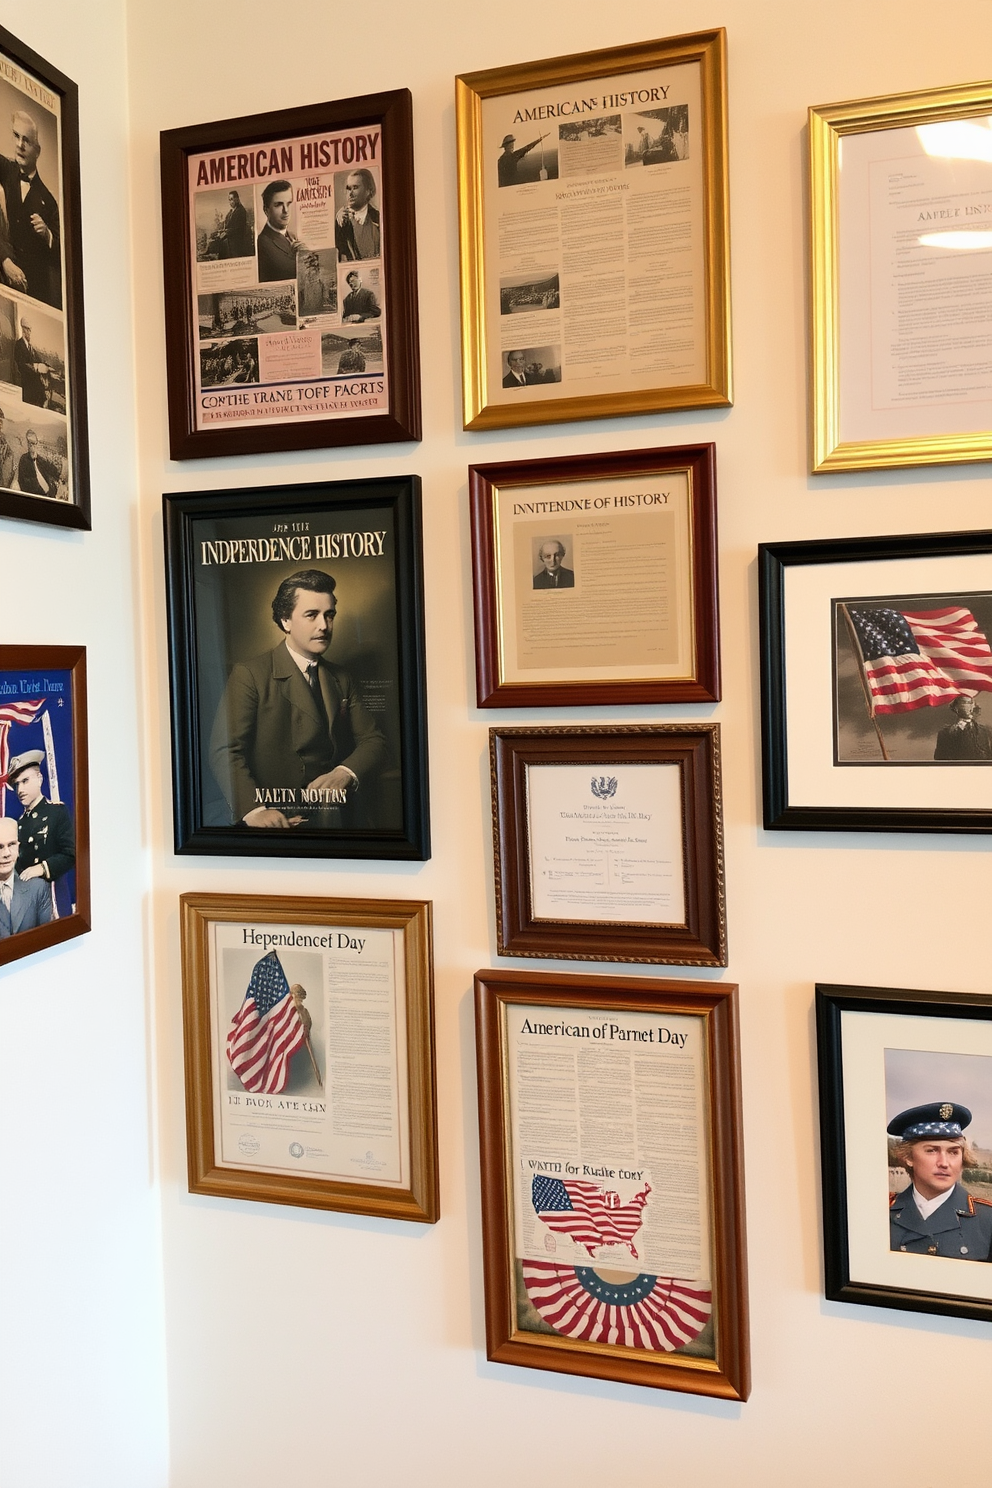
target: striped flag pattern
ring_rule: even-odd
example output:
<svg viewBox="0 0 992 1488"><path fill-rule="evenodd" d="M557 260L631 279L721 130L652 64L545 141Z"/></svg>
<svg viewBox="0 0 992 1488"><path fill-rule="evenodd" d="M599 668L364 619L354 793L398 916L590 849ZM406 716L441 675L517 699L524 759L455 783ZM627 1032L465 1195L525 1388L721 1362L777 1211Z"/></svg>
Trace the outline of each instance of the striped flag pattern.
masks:
<svg viewBox="0 0 992 1488"><path fill-rule="evenodd" d="M30 700L14 700L0 705L0 815L6 811L7 774L10 760L9 733L12 724L26 725L32 722L48 701L47 696L39 699Z"/></svg>
<svg viewBox="0 0 992 1488"><path fill-rule="evenodd" d="M638 1257L632 1238L643 1223L643 1209L651 1189L647 1183L626 1205L621 1203L619 1195L596 1184L578 1180L562 1180L535 1174L532 1181L532 1203L540 1219L553 1231L567 1235L592 1256L599 1246L614 1244L624 1245L634 1259Z"/></svg>
<svg viewBox="0 0 992 1488"><path fill-rule="evenodd" d="M711 1292L681 1280L642 1274L619 1286L604 1281L592 1267L574 1267L524 1259L521 1263L528 1298L544 1322L560 1334L574 1339L668 1352L682 1347L697 1337L707 1325L712 1309Z"/></svg>
<svg viewBox="0 0 992 1488"><path fill-rule="evenodd" d="M970 610L959 605L924 611L904 611L889 607L845 606L857 636L875 714L884 714L946 705L959 696L992 689L992 649Z"/></svg>
<svg viewBox="0 0 992 1488"><path fill-rule="evenodd" d="M292 1056L305 1042L305 1030L277 954L272 950L254 966L243 1003L232 1021L226 1044L230 1065L246 1089L253 1093L281 1093L287 1084Z"/></svg>

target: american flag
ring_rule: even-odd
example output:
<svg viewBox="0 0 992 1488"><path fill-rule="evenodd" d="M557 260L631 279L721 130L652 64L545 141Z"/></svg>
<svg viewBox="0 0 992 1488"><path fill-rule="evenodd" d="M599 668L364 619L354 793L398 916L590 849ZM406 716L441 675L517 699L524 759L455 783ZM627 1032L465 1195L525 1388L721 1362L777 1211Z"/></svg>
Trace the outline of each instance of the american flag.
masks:
<svg viewBox="0 0 992 1488"><path fill-rule="evenodd" d="M254 1093L281 1093L287 1084L292 1056L305 1043L305 1030L277 954L273 951L262 958L254 967L243 1002L232 1022L227 1039L227 1055L232 1068L247 1090Z"/></svg>
<svg viewBox="0 0 992 1488"><path fill-rule="evenodd" d="M592 1183L578 1180L562 1180L535 1174L532 1181L532 1204L540 1219L553 1231L567 1235L592 1255L599 1246L617 1244L625 1246L636 1260L637 1254L632 1238L643 1223L643 1209L651 1189L647 1183L627 1205L621 1204L619 1195Z"/></svg>
<svg viewBox="0 0 992 1488"><path fill-rule="evenodd" d="M525 1260L521 1264L528 1298L544 1322L564 1336L594 1342L616 1344L655 1351L674 1351L692 1341L704 1330L711 1313L711 1292L681 1280L642 1274L621 1285L606 1282L594 1268L559 1265L549 1262Z"/></svg>
<svg viewBox="0 0 992 1488"><path fill-rule="evenodd" d="M10 757L9 742L9 732L12 724L26 725L33 722L39 712L47 703L47 696L40 699L13 701L0 705L0 815L6 812L7 775Z"/></svg>
<svg viewBox="0 0 992 1488"><path fill-rule="evenodd" d="M845 606L858 639L864 663L864 670L875 712L883 714L948 704L958 696L992 689L992 649L970 610L960 606L921 611L904 611L888 607Z"/></svg>

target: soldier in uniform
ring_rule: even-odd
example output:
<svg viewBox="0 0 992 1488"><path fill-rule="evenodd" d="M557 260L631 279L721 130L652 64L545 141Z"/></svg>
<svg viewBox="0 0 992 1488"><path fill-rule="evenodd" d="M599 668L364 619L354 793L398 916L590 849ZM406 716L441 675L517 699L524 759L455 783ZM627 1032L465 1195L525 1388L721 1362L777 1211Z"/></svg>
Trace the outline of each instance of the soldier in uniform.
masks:
<svg viewBox="0 0 992 1488"><path fill-rule="evenodd" d="M971 1194L960 1181L964 1164L975 1165L976 1158L963 1133L973 1118L969 1108L952 1102L938 1102L914 1107L900 1113L888 1124L888 1133L899 1138L894 1159L907 1169L912 1181L909 1187L890 1198L890 1249L907 1253L984 1262L992 1260L992 1202Z"/></svg>
<svg viewBox="0 0 992 1488"><path fill-rule="evenodd" d="M19 852L16 867L18 875L23 881L41 877L53 883L62 877L75 865L75 854L73 824L68 810L63 804L49 802L42 793L43 782L41 764L45 756L41 750L29 750L10 761L7 780L16 792L23 808L18 823Z"/></svg>

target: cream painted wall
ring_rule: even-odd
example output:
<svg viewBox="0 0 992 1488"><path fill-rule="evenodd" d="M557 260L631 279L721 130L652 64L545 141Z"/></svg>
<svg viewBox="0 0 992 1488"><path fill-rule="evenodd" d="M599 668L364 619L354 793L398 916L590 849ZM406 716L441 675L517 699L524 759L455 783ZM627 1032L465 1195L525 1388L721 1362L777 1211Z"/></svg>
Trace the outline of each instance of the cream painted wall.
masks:
<svg viewBox="0 0 992 1488"><path fill-rule="evenodd" d="M265 1485L535 1485L552 1476L587 1485L621 1477L630 1488L673 1482L777 1488L936 1482L950 1470L960 1488L988 1482L987 1453L957 1446L954 1427L916 1443L913 1468L896 1468L901 1422L939 1402L987 1400L992 1378L992 1342L987 1325L826 1304L822 1299L811 1004L814 980L988 991L989 843L920 837L765 834L760 830L754 549L761 540L983 526L990 522L988 467L811 479L806 472L803 139L806 105L978 78L992 74L992 11L986 0L957 0L938 11L921 0L839 0L817 7L780 0L700 0L651 8L506 0L491 9L444 0L416 7L387 0L361 8L273 7L255 0L175 0L168 5L129 4L133 220L140 495L143 785L154 885L149 928L168 1334L172 1488L261 1488ZM483 715L474 708L466 464L518 452L538 456L710 439L718 441L725 701L713 710L618 709L610 718L715 716L723 723L731 959L726 977L741 984L754 1390L744 1407L491 1365L484 1353L471 975L495 959L486 744L490 723L602 719L603 709ZM732 410L473 435L460 433L453 74L720 24L729 29L736 406ZM171 849L169 737L160 492L410 471L424 476L434 856L425 866L176 858ZM425 413L422 445L178 464L167 461L158 168L159 129L402 85L414 91ZM177 895L190 890L424 896L435 904L442 1219L434 1229L192 1197L186 1192Z"/></svg>
<svg viewBox="0 0 992 1488"><path fill-rule="evenodd" d="M137 708L137 654L142 622L134 565L137 530L133 331L128 223L128 105L123 5L117 0L90 0L85 8L48 0L1 22L79 84L93 531L84 535L0 519L3 572L0 635L5 643L84 643L88 650L93 932L0 970L1 1059L0 1114L0 1480L9 1488L161 1488L167 1481L166 1392L159 1203L153 1130L153 1071L149 1051L146 911L151 878L141 765L143 731Z"/></svg>

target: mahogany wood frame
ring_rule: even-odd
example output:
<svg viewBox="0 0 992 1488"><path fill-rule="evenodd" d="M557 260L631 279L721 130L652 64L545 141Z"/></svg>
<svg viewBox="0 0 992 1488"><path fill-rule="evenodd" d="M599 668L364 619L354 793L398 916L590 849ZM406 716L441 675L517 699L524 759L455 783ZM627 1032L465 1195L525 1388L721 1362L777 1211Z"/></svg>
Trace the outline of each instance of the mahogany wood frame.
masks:
<svg viewBox="0 0 992 1488"><path fill-rule="evenodd" d="M494 842L497 954L560 959L714 966L727 965L726 924L719 725L714 723L495 728L489 731ZM598 767L614 764L677 763L681 772L682 828L686 923L682 926L536 920L533 914L529 864L529 829L527 807L527 767L531 764L586 764Z"/></svg>
<svg viewBox="0 0 992 1488"><path fill-rule="evenodd" d="M748 1398L750 1382L740 1071L736 984L481 970L475 977L476 1035L480 1134L487 1357L495 1362L742 1401ZM706 1028L714 1313L716 1348L713 1360L573 1340L560 1336L522 1332L515 1325L512 1198L508 1180L510 1146L503 1009L508 1003L547 1003L553 1007L657 1012L701 1017Z"/></svg>
<svg viewBox="0 0 992 1488"><path fill-rule="evenodd" d="M607 704L714 702L721 698L716 493L716 445L703 444L535 460L519 460L469 466L474 585L477 699L478 707L511 707ZM689 487L694 671L691 678L507 683L502 680L499 642L502 595L499 588L495 528L496 493L499 487L562 484L628 476L687 472Z"/></svg>

